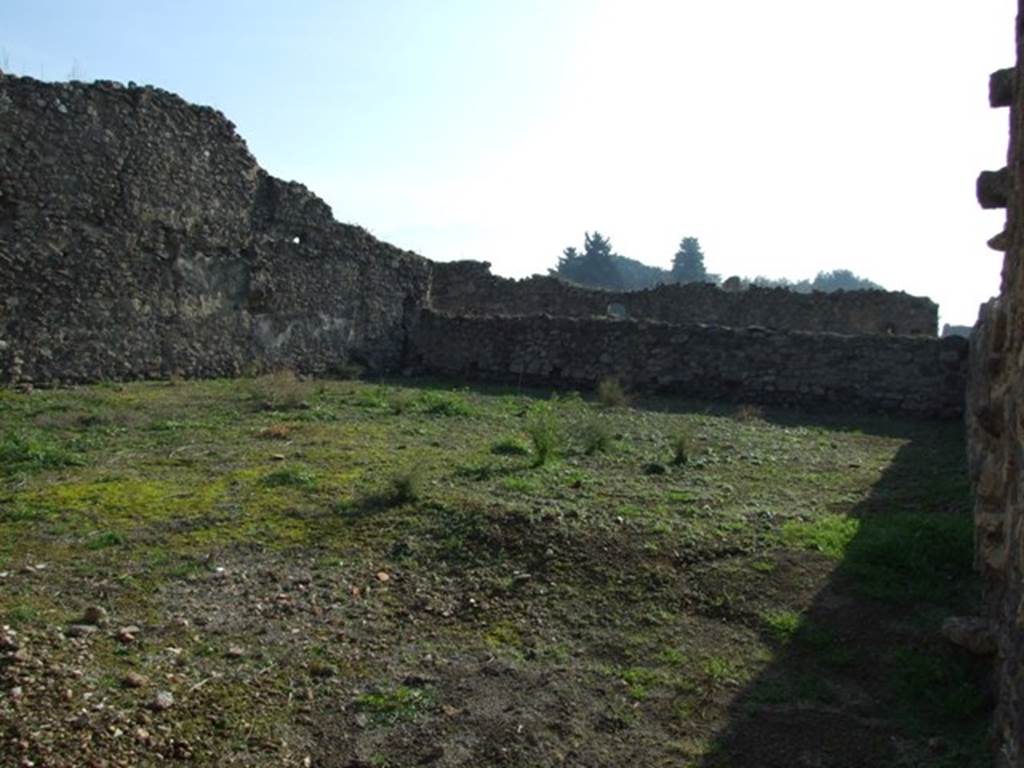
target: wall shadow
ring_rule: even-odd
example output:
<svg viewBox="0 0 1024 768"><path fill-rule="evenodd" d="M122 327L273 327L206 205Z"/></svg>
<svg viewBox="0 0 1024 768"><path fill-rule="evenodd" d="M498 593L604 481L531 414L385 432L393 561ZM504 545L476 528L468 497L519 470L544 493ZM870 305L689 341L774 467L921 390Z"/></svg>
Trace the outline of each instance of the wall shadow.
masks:
<svg viewBox="0 0 1024 768"><path fill-rule="evenodd" d="M980 603L978 581L973 571L973 526L960 424L853 419L825 413L811 418L776 412L772 417L785 424L810 423L831 429L869 428L907 440L867 497L843 514L855 521L855 530L833 531L824 523L808 529L808 544L818 535L826 549L831 536L847 537L839 558L831 562L824 552L787 550L785 556L810 572L823 574L821 586L807 604L792 606L801 616L792 631L763 624L758 628L775 649L771 663L733 696L725 717L716 724L712 748L699 764L704 768L775 767L842 768L861 766L987 766L992 762L986 739L993 701L989 687L990 661L950 645L940 634L941 621L947 616L977 613Z"/></svg>

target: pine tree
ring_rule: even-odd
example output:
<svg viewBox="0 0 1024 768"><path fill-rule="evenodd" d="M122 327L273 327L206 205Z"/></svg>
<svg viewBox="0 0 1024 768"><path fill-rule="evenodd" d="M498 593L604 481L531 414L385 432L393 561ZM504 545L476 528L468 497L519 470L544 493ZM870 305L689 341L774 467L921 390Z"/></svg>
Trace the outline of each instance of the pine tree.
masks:
<svg viewBox="0 0 1024 768"><path fill-rule="evenodd" d="M672 274L674 279L680 283L705 282L709 279L704 263L704 255L700 247L699 240L694 237L683 237L678 250L673 259Z"/></svg>

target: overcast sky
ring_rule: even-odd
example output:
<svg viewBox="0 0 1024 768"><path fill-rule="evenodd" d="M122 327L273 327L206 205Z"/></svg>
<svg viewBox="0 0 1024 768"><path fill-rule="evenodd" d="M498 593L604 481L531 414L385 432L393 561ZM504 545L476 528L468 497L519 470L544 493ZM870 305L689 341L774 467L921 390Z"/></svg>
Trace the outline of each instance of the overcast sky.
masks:
<svg viewBox="0 0 1024 768"><path fill-rule="evenodd" d="M666 268L682 236L699 237L711 272L806 278L821 270L848 268L887 287L934 298L945 322L973 324L979 303L998 292L1001 256L984 245L1002 226L1003 212L981 212L974 199L974 181L979 170L1005 165L1008 113L987 108L987 74L1013 62L1014 0L772 0L399 0L198 2L4 0L0 5L0 63L12 71L46 79L110 79L156 85L222 110L233 120L261 164L277 176L301 181L330 203L338 220L361 224L379 237L433 259L486 259L500 275L523 276L548 270L566 245L582 246L584 230L601 230L621 254Z"/></svg>

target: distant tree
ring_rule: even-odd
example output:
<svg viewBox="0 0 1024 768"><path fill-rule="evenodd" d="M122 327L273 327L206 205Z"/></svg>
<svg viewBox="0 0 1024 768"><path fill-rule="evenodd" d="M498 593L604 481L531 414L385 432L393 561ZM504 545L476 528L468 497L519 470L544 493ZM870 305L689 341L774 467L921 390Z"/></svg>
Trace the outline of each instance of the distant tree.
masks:
<svg viewBox="0 0 1024 768"><path fill-rule="evenodd" d="M859 277L849 270L841 269L830 272L819 272L811 283L811 289L826 292L841 290L868 290L881 289L881 286L867 279Z"/></svg>
<svg viewBox="0 0 1024 768"><path fill-rule="evenodd" d="M694 237L684 237L681 242L679 248L674 257L671 273L674 280L681 283L704 282L708 280L708 275L704 263L704 255L700 247L699 240Z"/></svg>
<svg viewBox="0 0 1024 768"><path fill-rule="evenodd" d="M829 292L840 290L852 291L857 290L881 290L882 286L868 279L857 276L850 270L841 269L830 272L819 272L813 280L807 279L796 281L791 281L785 278L775 279L759 276L750 281L750 284L761 287L783 288L800 293L809 293L814 291Z"/></svg>
<svg viewBox="0 0 1024 768"><path fill-rule="evenodd" d="M577 284L610 289L622 289L626 287L617 262L621 257L613 253L610 240L596 231L585 233L584 250L582 255L573 247L567 247L560 258L557 269L551 270L552 275Z"/></svg>

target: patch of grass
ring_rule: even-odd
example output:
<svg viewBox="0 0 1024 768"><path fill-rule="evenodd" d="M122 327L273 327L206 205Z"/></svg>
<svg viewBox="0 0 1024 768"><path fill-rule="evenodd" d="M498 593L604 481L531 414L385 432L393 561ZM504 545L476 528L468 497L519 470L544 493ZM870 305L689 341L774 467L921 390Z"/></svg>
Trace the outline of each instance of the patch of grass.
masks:
<svg viewBox="0 0 1024 768"><path fill-rule="evenodd" d="M844 567L856 581L857 590L865 595L879 600L902 603L928 601L938 603L946 601L971 578L973 558L973 524L969 514L929 513L902 513L889 515L882 513L863 519L857 536L850 542Z"/></svg>
<svg viewBox="0 0 1024 768"><path fill-rule="evenodd" d="M107 531L92 537L86 542L86 548L92 550L97 550L119 546L127 542L124 535L115 531Z"/></svg>
<svg viewBox="0 0 1024 768"><path fill-rule="evenodd" d="M468 416L473 414L472 408L461 395L451 392L439 392L427 391L421 397L421 404L424 412L431 415L448 416Z"/></svg>
<svg viewBox="0 0 1024 768"><path fill-rule="evenodd" d="M962 660L914 648L901 648L896 651L892 660L893 686L901 707L910 718L917 719L924 715L939 722L952 723L970 718L984 706L984 697L966 663Z"/></svg>
<svg viewBox="0 0 1024 768"><path fill-rule="evenodd" d="M700 668L702 673L711 684L720 685L735 681L739 674L740 670L739 666L733 661L721 656L712 656L707 658L701 663Z"/></svg>
<svg viewBox="0 0 1024 768"><path fill-rule="evenodd" d="M270 473L262 478L261 485L269 488L286 487L304 488L309 489L316 487L318 478L308 470L296 467L286 467Z"/></svg>
<svg viewBox="0 0 1024 768"><path fill-rule="evenodd" d="M389 721L411 718L418 712L430 706L432 702L426 692L421 689L400 685L391 690L367 692L359 695L355 701L356 707L362 711L382 719Z"/></svg>
<svg viewBox="0 0 1024 768"><path fill-rule="evenodd" d="M858 532L860 524L857 519L845 515L829 514L807 521L790 521L783 526L781 534L783 542L788 546L816 551L836 559L842 558L847 548Z"/></svg>
<svg viewBox="0 0 1024 768"><path fill-rule="evenodd" d="M557 413L549 402L538 402L529 410L525 430L531 441L533 450L534 466L543 466L555 458L560 450L562 441L562 426Z"/></svg>
<svg viewBox="0 0 1024 768"><path fill-rule="evenodd" d="M786 641L792 638L801 625L801 616L798 612L789 610L777 610L762 614L761 618L770 634L777 640Z"/></svg>
<svg viewBox="0 0 1024 768"><path fill-rule="evenodd" d="M494 443L491 447L491 453L498 455L513 456L525 456L530 454L530 447L522 439L515 437L506 437Z"/></svg>
<svg viewBox="0 0 1024 768"><path fill-rule="evenodd" d="M627 686L628 693L631 698L637 701L645 700L649 695L649 689L661 680L658 673L653 670L645 668L628 668L620 671L620 677Z"/></svg>
<svg viewBox="0 0 1024 768"><path fill-rule="evenodd" d="M40 616L38 609L30 604L24 603L19 603L8 608L4 613L5 623L15 627L24 626L35 622Z"/></svg>
<svg viewBox="0 0 1024 768"><path fill-rule="evenodd" d="M583 422L579 432L579 437L585 454L592 455L596 453L605 452L612 446L613 433L607 422L599 417L592 417Z"/></svg>
<svg viewBox="0 0 1024 768"><path fill-rule="evenodd" d="M622 407L629 404L629 398L621 384L616 378L605 378L598 383L596 394L599 402L606 407Z"/></svg>
<svg viewBox="0 0 1024 768"><path fill-rule="evenodd" d="M373 387L359 388L351 398L352 404L362 408L383 410L389 408L392 400L392 396L387 387L380 385Z"/></svg>
<svg viewBox="0 0 1024 768"><path fill-rule="evenodd" d="M5 432L0 437L0 474L6 475L21 471L36 471L83 465L83 459L66 445L43 433L23 432Z"/></svg>

